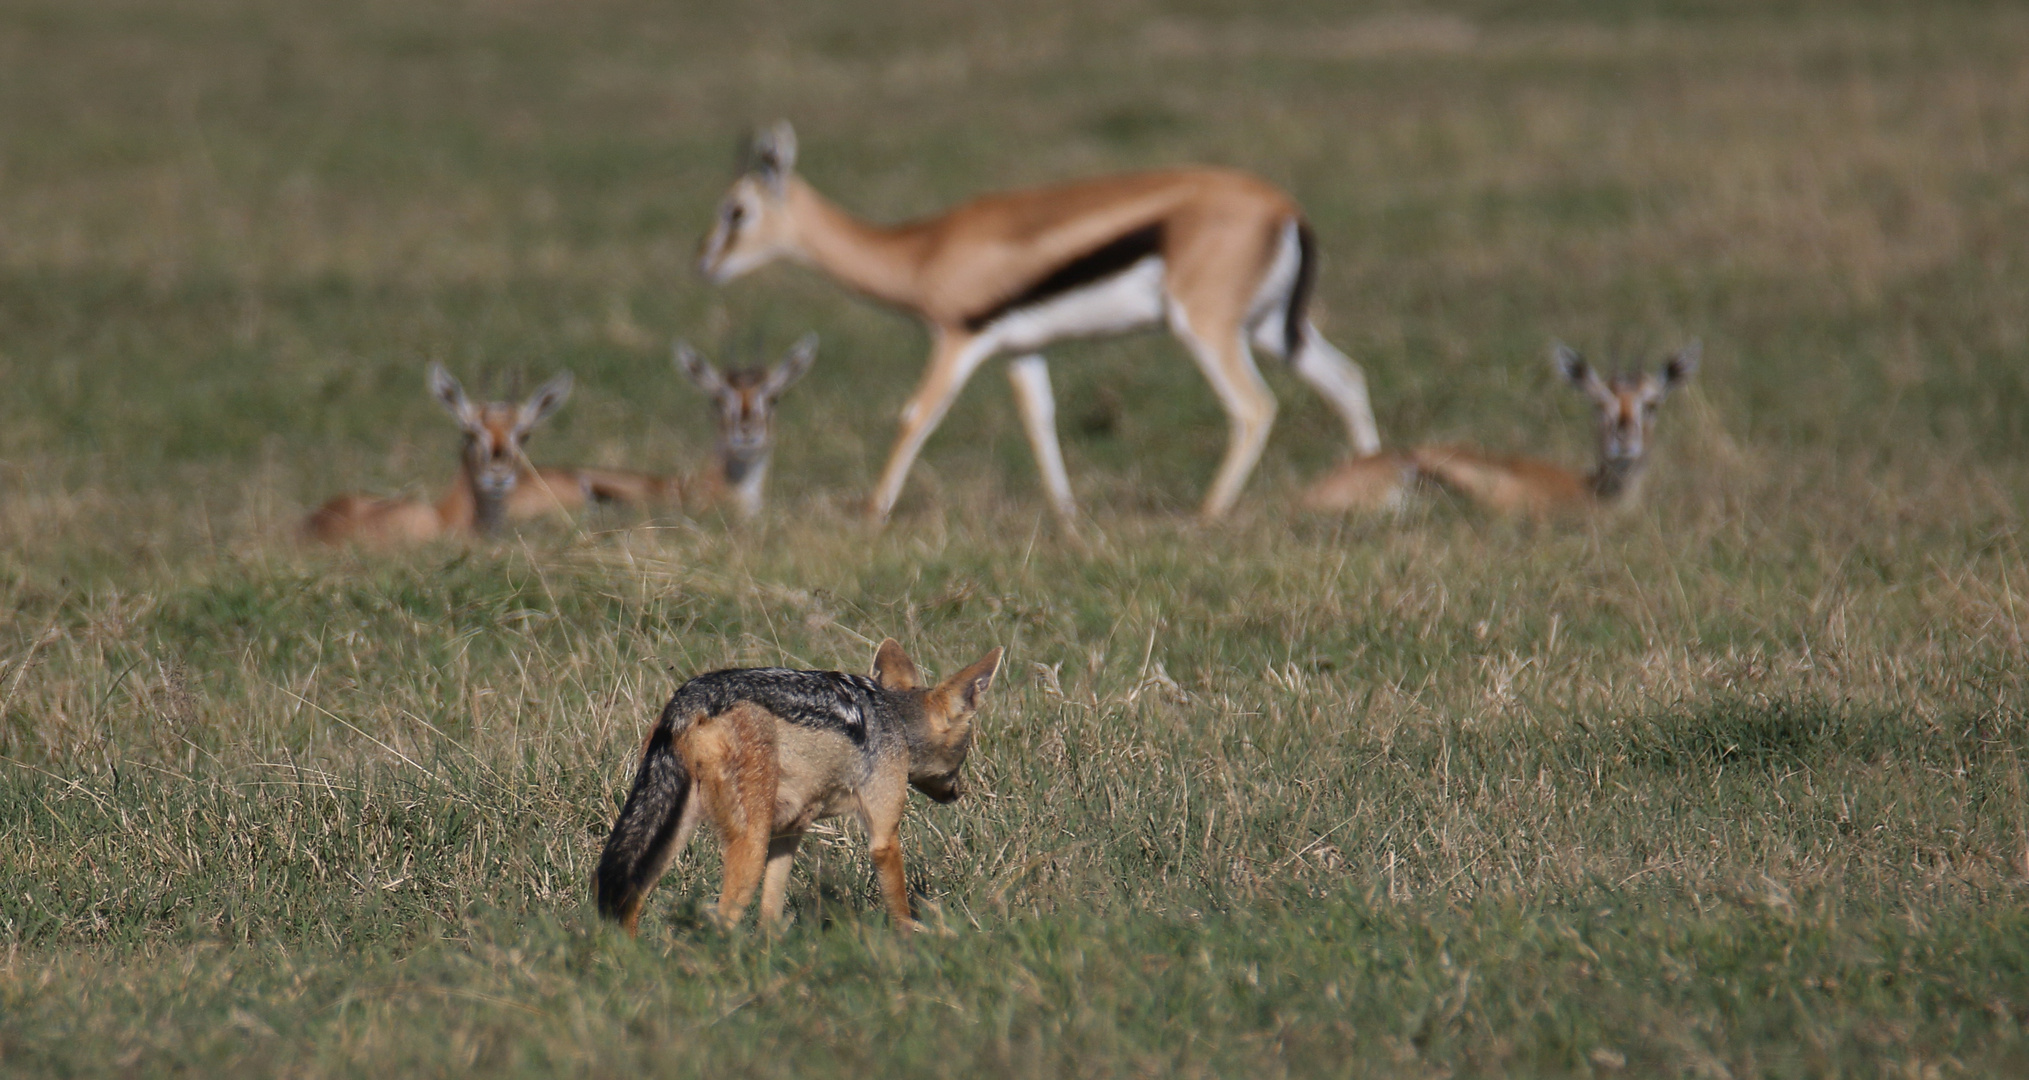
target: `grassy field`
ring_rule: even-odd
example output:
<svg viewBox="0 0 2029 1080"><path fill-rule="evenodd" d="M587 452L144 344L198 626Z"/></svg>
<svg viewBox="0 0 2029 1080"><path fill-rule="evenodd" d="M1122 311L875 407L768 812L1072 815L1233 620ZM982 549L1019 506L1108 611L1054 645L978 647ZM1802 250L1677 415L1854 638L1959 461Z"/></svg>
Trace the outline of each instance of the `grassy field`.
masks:
<svg viewBox="0 0 2029 1080"><path fill-rule="evenodd" d="M2029 1069L2029 793L2023 530L2029 456L2029 12L2004 4L1465 2L1444 6L1129 1L708 5L598 1L0 0L0 1070L12 1075L517 1073L950 1076L2002 1075ZM927 345L915 325L787 266L713 289L689 268L743 131L781 115L799 125L804 175L849 208L893 221L990 188L1177 161L1243 165L1286 185L1306 207L1326 253L1318 317L1369 374L1386 439L1454 438L1583 463L1587 409L1547 368L1550 338L1625 360L1704 338L1706 366L1668 406L1647 502L1615 519L1532 528L1441 501L1390 521L1293 517L1294 494L1342 451L1323 402L1278 370L1281 424L1234 519L1206 529L1188 518L1226 439L1218 405L1174 341L1145 335L1052 350L1072 477L1092 515L1077 539L1051 528L999 368L983 371L933 442L884 532L857 519ZM813 836L791 887L796 923L778 938L708 928L719 855L702 841L669 874L634 942L596 926L585 884L652 714L682 677L730 663L861 668L886 634L938 672L1007 644L963 803L915 803L903 829L930 935L893 936L853 828ZM773 354L810 328L825 341L814 372L785 399L769 514L756 524L604 513L485 544L380 555L302 551L289 536L305 509L341 489L428 492L452 476L456 433L422 389L430 359L487 392L574 370L579 390L531 447L538 461L688 469L710 444L704 404L667 364L676 334L734 362Z"/></svg>

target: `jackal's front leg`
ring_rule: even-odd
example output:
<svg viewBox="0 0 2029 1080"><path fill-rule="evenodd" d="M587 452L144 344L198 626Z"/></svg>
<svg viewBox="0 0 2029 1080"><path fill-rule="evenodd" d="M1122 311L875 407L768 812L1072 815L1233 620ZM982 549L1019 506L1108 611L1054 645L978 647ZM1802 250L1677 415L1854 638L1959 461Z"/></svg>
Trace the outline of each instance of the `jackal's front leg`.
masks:
<svg viewBox="0 0 2029 1080"><path fill-rule="evenodd" d="M869 841L870 856L874 862L884 901L891 920L898 929L919 930L923 928L914 920L908 891L899 834L899 825L904 804L898 796L891 808L885 805L864 807L864 812Z"/></svg>

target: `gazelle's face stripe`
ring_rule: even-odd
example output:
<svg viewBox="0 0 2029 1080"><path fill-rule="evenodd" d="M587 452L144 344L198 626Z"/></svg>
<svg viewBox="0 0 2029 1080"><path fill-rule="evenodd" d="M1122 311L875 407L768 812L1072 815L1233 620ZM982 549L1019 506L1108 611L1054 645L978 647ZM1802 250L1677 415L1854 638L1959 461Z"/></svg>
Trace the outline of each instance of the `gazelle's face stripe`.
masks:
<svg viewBox="0 0 2029 1080"><path fill-rule="evenodd" d="M502 500L514 490L520 471L521 448L528 432L518 426L520 411L517 406L496 402L478 408L475 422L466 426L465 461L476 491L483 497Z"/></svg>
<svg viewBox="0 0 2029 1080"><path fill-rule="evenodd" d="M775 365L722 372L686 343L676 345L676 367L710 398L717 421L715 443L718 477L723 479L743 516L758 511L773 443L774 410L779 397L806 372L815 359L817 339L814 334L805 336Z"/></svg>
<svg viewBox="0 0 2029 1080"><path fill-rule="evenodd" d="M772 441L773 412L774 398L767 392L768 370L756 368L727 372L723 377L724 387L716 397L719 424L718 445L728 464L728 479L737 482L738 477L732 475L734 459L747 460L766 452Z"/></svg>
<svg viewBox="0 0 2029 1080"><path fill-rule="evenodd" d="M439 365L432 365L429 378L433 395L459 423L464 432L463 462L466 478L478 506L477 515L482 532L498 521L501 504L515 490L524 461L522 446L532 428L553 413L569 395L572 382L569 372L558 374L519 405L499 401L480 405L470 402L455 379Z"/></svg>
<svg viewBox="0 0 2029 1080"><path fill-rule="evenodd" d="M755 270L783 254L787 246L787 224L781 196L754 175L738 179L720 202L713 228L704 241L700 255L700 269L714 282L723 283Z"/></svg>
<svg viewBox="0 0 2029 1080"><path fill-rule="evenodd" d="M1651 438L1658 406L1668 390L1666 382L1655 374L1622 373L1591 390L1598 407L1601 457L1603 461L1615 464L1637 463L1645 456Z"/></svg>

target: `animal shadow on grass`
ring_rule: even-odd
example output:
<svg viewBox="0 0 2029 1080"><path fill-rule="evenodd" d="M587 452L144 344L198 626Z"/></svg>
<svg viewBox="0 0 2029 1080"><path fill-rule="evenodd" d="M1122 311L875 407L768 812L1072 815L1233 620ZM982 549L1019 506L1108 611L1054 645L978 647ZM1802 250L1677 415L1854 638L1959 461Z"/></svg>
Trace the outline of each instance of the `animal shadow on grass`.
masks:
<svg viewBox="0 0 2029 1080"><path fill-rule="evenodd" d="M1604 757L1637 768L1659 771L1698 771L1740 765L1815 765L1836 758L1872 760L1905 748L1904 743L1928 738L1927 724L1915 723L1893 711L1810 696L1774 698L1728 695L1638 715L1602 734L1604 741L1581 753L1585 758Z"/></svg>
<svg viewBox="0 0 2029 1080"><path fill-rule="evenodd" d="M793 933L804 928L823 932L864 924L871 928L880 927L878 885L869 876L854 876L848 868L829 868L803 883L788 904L790 917L778 932ZM714 918L715 899L708 890L664 900L668 907L659 913L660 936L679 939L748 938L754 936L736 927L727 927ZM929 898L919 889L910 889L919 904ZM704 876L716 878L717 872Z"/></svg>

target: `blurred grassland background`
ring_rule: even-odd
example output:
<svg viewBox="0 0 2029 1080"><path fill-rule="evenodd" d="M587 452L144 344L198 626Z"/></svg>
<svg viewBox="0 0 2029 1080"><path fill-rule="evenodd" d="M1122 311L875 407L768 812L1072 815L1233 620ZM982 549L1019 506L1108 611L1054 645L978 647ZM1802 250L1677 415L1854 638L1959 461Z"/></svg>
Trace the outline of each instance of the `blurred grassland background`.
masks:
<svg viewBox="0 0 2029 1080"><path fill-rule="evenodd" d="M1941 1075L2029 1070L2029 877L2021 527L2029 476L2029 11L2013 5L1784 2L742 4L0 0L0 1060L11 1073L241 1071L303 1076L471 1072L997 1075ZM1343 451L1323 403L1268 363L1284 411L1260 471L1229 524L1187 522L1226 438L1218 405L1176 343L1154 334L1051 349L1072 478L1092 515L1076 542L1050 528L998 364L982 372L931 444L885 532L856 518L927 348L915 325L787 266L717 289L691 272L695 246L752 124L793 119L806 178L853 211L897 221L990 189L1181 161L1241 165L1286 186L1306 208L1326 255L1316 306L1327 334L1366 367L1387 440L1462 439L1582 464L1591 454L1587 407L1546 370L1551 337L1624 361L1704 338L1706 366L1667 406L1646 504L1614 520L1532 528L1443 503L1383 522L1292 517L1294 492ZM1000 642L1011 647L973 758L976 798L910 812L909 869L937 936L891 939L854 828L814 836L791 888L798 923L778 940L704 929L718 854L702 841L674 867L633 944L593 927L584 884L652 713L682 676L732 663L859 668L886 634L941 672ZM687 470L709 450L705 405L667 364L677 334L736 364L774 355L809 328L824 335L817 367L784 401L769 515L757 524L605 513L493 543L381 555L305 553L288 536L305 509L338 490L432 492L454 474L455 431L421 389L429 359L492 393L573 369L579 389L531 446L537 461Z"/></svg>

